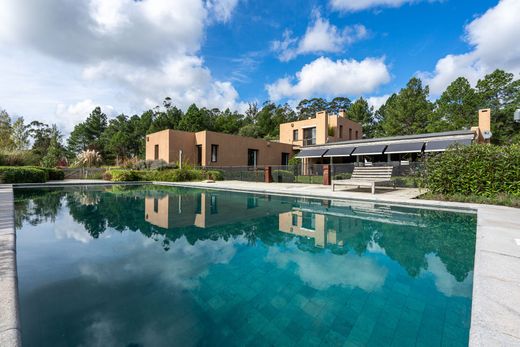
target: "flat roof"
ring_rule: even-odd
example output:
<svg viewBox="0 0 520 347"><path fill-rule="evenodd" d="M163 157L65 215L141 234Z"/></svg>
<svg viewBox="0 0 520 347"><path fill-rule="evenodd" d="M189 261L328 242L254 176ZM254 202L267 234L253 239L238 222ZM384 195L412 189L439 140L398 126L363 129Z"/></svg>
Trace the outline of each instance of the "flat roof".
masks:
<svg viewBox="0 0 520 347"><path fill-rule="evenodd" d="M331 148L337 146L347 145L351 145L358 146L356 145L378 144L382 142L389 143L387 144L404 141L422 140L425 142L436 140L439 138L445 138L447 139L455 137L461 137L468 138L469 136L474 137L475 133L471 130L460 130L458 131L453 131L433 133L410 135L365 139L344 141L333 142L325 144L317 145L313 145L305 146L305 148L317 148L324 147Z"/></svg>

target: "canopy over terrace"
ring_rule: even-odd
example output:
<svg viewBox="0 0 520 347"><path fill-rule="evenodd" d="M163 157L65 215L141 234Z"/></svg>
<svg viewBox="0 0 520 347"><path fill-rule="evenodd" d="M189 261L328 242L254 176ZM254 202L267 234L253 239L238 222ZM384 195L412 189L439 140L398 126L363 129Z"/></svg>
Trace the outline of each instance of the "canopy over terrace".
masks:
<svg viewBox="0 0 520 347"><path fill-rule="evenodd" d="M404 157L412 160L423 153L446 151L450 146L457 144L462 145L469 145L474 141L475 133L470 130L464 130L462 131L456 131L437 133L380 138L339 142L331 144L311 146L303 148L297 157L305 160L308 164L315 163L331 163L352 162L364 160L368 157L369 161L398 161Z"/></svg>

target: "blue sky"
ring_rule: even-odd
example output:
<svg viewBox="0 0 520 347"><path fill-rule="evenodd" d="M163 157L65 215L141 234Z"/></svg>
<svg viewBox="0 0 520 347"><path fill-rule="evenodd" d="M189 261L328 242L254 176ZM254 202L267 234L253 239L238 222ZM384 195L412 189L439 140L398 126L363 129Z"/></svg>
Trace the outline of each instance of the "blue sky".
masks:
<svg viewBox="0 0 520 347"><path fill-rule="evenodd" d="M200 106L226 108L243 111L249 102L270 100L295 105L301 98L346 96L355 99L363 95L376 108L392 93L401 89L412 76L419 76L429 85L433 100L458 76L465 76L473 83L498 67L519 75L520 71L520 1L516 0L288 0L268 1L234 0L87 0L79 2L64 0L3 0L0 4L0 74L0 107L17 116L57 124L66 134L98 104L109 115L139 113L158 104L168 95L183 110L195 102Z"/></svg>

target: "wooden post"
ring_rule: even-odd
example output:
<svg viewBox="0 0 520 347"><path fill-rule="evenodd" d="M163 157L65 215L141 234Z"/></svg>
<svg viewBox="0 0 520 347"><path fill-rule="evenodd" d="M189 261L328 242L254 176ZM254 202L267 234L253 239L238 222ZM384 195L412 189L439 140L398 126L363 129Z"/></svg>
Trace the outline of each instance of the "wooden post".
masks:
<svg viewBox="0 0 520 347"><path fill-rule="evenodd" d="M331 185L331 174L330 170L331 166L327 164L323 165L323 185Z"/></svg>
<svg viewBox="0 0 520 347"><path fill-rule="evenodd" d="M272 183L273 181L272 174L272 170L271 166L265 166L264 169L264 182L267 183Z"/></svg>

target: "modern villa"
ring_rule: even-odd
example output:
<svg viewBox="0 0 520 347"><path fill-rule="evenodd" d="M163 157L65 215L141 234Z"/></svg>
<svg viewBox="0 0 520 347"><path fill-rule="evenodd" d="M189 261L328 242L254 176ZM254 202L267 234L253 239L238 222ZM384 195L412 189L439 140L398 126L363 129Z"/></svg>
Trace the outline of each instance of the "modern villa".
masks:
<svg viewBox="0 0 520 347"><path fill-rule="evenodd" d="M349 119L346 111L341 111L337 114L329 114L325 111L317 112L314 118L280 124L279 142L209 131L189 132L168 129L147 135L146 140L146 160L163 160L170 163L179 161L182 155L182 160L202 167L288 165L289 158L296 154L296 158L301 158L304 167L314 164L335 164L369 162L380 162L397 163L414 161L420 156L426 153L445 151L448 147L454 144L488 143L491 136L491 113L489 109L481 109L479 113L479 124L471 129L434 133L367 139L363 139L362 125Z"/></svg>

